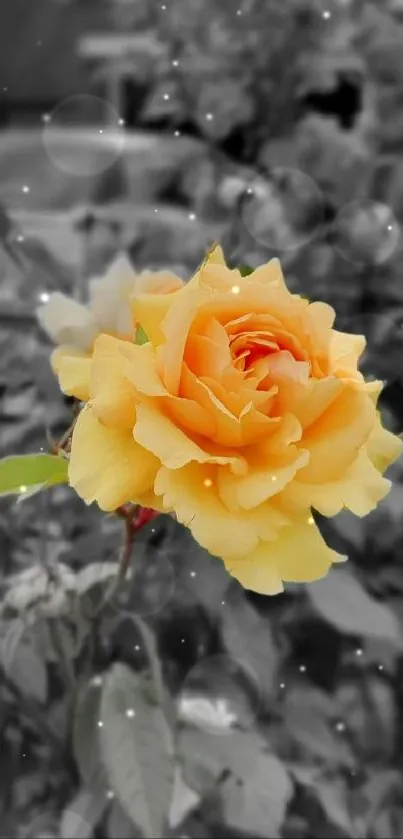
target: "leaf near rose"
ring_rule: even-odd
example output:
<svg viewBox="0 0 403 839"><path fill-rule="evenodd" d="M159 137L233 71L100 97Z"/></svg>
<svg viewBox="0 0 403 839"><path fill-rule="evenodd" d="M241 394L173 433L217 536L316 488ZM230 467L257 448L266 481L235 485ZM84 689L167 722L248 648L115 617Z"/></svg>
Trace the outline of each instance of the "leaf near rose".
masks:
<svg viewBox="0 0 403 839"><path fill-rule="evenodd" d="M42 453L7 457L0 461L0 497L15 494L27 496L49 487L68 482L68 460L60 456Z"/></svg>

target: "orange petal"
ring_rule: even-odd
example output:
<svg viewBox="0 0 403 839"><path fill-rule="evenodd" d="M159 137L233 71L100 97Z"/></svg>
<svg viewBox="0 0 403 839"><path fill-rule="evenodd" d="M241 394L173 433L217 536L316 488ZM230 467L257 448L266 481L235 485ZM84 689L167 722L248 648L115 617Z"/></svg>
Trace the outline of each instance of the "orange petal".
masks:
<svg viewBox="0 0 403 839"><path fill-rule="evenodd" d="M163 409L158 400L147 399L138 405L136 424L134 430L134 438L138 443L156 456L169 469L176 470L193 461L204 463L231 464L232 468L242 467L243 459L239 454L227 454L219 449L215 451L212 444L202 439L197 441L176 425Z"/></svg>

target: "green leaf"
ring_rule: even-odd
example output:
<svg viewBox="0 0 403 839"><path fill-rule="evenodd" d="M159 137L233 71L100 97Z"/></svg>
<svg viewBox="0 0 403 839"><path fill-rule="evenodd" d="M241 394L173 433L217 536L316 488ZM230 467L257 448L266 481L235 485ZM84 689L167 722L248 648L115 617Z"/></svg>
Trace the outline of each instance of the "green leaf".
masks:
<svg viewBox="0 0 403 839"><path fill-rule="evenodd" d="M244 783L240 786L235 778L231 777L223 786L223 804L226 823L237 830L256 836L271 837L278 837L286 815L287 806L292 794L293 786L288 773L282 762L275 755L261 754L256 756L256 761L253 771L244 779Z"/></svg>
<svg viewBox="0 0 403 839"><path fill-rule="evenodd" d="M137 326L136 335L136 344L138 345L142 345L149 342L149 339L142 326L140 324Z"/></svg>
<svg viewBox="0 0 403 839"><path fill-rule="evenodd" d="M239 269L241 276L244 277L251 275L254 271L255 269L249 266L240 266Z"/></svg>
<svg viewBox="0 0 403 839"><path fill-rule="evenodd" d="M12 494L32 494L33 490L37 491L54 485L68 483L68 461L63 457L47 454L31 454L33 455L11 456L0 460L0 496Z"/></svg>
<svg viewBox="0 0 403 839"><path fill-rule="evenodd" d="M171 734L161 709L148 701L144 678L122 664L115 664L106 676L101 703L101 715L100 740L102 757L113 789L128 814L146 836L163 837L173 793L173 775L174 767Z"/></svg>
<svg viewBox="0 0 403 839"><path fill-rule="evenodd" d="M378 601L369 594L350 570L337 568L333 570L328 577L307 586L307 592L313 606L325 621L331 624L344 634L358 635L387 640L401 649L403 644L401 629L397 617L387 605Z"/></svg>

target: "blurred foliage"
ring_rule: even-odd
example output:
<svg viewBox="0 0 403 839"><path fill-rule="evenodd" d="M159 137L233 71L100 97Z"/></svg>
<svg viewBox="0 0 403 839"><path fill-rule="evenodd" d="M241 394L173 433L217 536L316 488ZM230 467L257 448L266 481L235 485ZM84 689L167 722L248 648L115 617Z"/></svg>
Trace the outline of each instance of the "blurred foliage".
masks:
<svg viewBox="0 0 403 839"><path fill-rule="evenodd" d="M1 831L12 837L121 837L159 835L199 837L400 838L403 830L402 714L403 528L403 470L400 462L390 471L395 484L388 498L364 521L345 513L320 525L334 549L349 555L349 563L313 586L289 586L282 597L266 598L246 593L172 519L160 516L137 534L130 575L118 591L112 589L118 566L121 526L117 519L85 506L64 486L18 501L0 498L1 590L0 627L0 707ZM49 451L48 435L58 439L69 425L71 404L61 396L49 368L49 350L31 315L40 297L55 288L78 292L89 274L100 271L116 250L126 248L137 265L179 265L184 275L195 267L207 242L222 237L233 262L247 266L279 254L289 284L299 293L334 304L339 327L368 336L362 370L387 381L382 403L386 425L402 431L403 298L400 274L403 201L401 100L403 95L403 8L400 2L278 0L264 4L255 0L191 0L162 4L119 2L111 6L115 27L142 36L142 58L124 56L125 70L137 78L140 63L148 93L139 123L161 132L155 145L126 153L118 196L101 177L93 198L101 205L58 215L46 190L48 216L37 214L26 231L27 217L5 208L0 214L0 455ZM175 147L172 131L197 135L197 142ZM87 185L74 202L91 204ZM23 183L16 161L12 177ZM51 191L55 183L37 170ZM8 157L0 175L6 182ZM127 206L134 195L141 206Z"/></svg>

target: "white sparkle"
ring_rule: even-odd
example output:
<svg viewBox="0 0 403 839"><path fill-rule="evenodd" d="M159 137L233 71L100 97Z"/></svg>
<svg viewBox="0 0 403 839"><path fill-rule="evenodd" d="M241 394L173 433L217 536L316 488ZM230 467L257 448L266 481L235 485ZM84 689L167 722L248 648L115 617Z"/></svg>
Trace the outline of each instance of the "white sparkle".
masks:
<svg viewBox="0 0 403 839"><path fill-rule="evenodd" d="M124 126L125 124L125 120L122 118L121 117L118 121L119 126Z"/></svg>
<svg viewBox="0 0 403 839"><path fill-rule="evenodd" d="M206 120L209 121L213 121L214 117L214 116L211 112L207 112L209 113L206 113Z"/></svg>
<svg viewBox="0 0 403 839"><path fill-rule="evenodd" d="M163 98L166 102L167 101L170 99L170 94L166 93L164 95L163 93Z"/></svg>
<svg viewBox="0 0 403 839"><path fill-rule="evenodd" d="M132 708L128 708L125 713L128 718L134 718L136 714L134 709Z"/></svg>
<svg viewBox="0 0 403 839"><path fill-rule="evenodd" d="M168 7L164 4L162 5L161 6L161 10L165 11L167 8Z"/></svg>
<svg viewBox="0 0 403 839"><path fill-rule="evenodd" d="M313 525L314 523L314 519L311 515L308 519L308 523L309 525Z"/></svg>
<svg viewBox="0 0 403 839"><path fill-rule="evenodd" d="M17 242L21 243L25 241L25 237L21 234L17 236Z"/></svg>
<svg viewBox="0 0 403 839"><path fill-rule="evenodd" d="M174 135L174 137L179 137L181 136L181 132L179 130L175 130Z"/></svg>
<svg viewBox="0 0 403 839"><path fill-rule="evenodd" d="M383 671L384 669L384 667L381 663L379 666L378 664L378 669L379 671Z"/></svg>
<svg viewBox="0 0 403 839"><path fill-rule="evenodd" d="M196 573L195 571L192 571L191 570L190 575L192 578L196 577Z"/></svg>
<svg viewBox="0 0 403 839"><path fill-rule="evenodd" d="M271 477L272 482L276 482L277 480L277 476L272 476L272 479Z"/></svg>
<svg viewBox="0 0 403 839"><path fill-rule="evenodd" d="M359 648L357 650L356 648L356 652L355 650L357 656L360 657L363 655L363 649Z"/></svg>
<svg viewBox="0 0 403 839"><path fill-rule="evenodd" d="M176 59L175 58L172 62L172 66L174 67L178 67L179 65L179 61Z"/></svg>
<svg viewBox="0 0 403 839"><path fill-rule="evenodd" d="M103 135L101 134L103 134L103 130L101 129L99 130L99 134Z"/></svg>
<svg viewBox="0 0 403 839"><path fill-rule="evenodd" d="M102 677L98 675L99 676L94 676L92 680L91 679L91 684L95 687L99 687L102 685L103 681Z"/></svg>
<svg viewBox="0 0 403 839"><path fill-rule="evenodd" d="M246 191L248 195L253 195L253 189L250 187L248 187Z"/></svg>
<svg viewBox="0 0 403 839"><path fill-rule="evenodd" d="M51 116L48 114L46 113L42 115L42 119L44 123L49 123L51 120Z"/></svg>
<svg viewBox="0 0 403 839"><path fill-rule="evenodd" d="M154 211L156 214L159 212L158 208L155 208Z"/></svg>
<svg viewBox="0 0 403 839"><path fill-rule="evenodd" d="M203 481L205 487L209 488L213 485L213 481L211 479L207 478Z"/></svg>
<svg viewBox="0 0 403 839"><path fill-rule="evenodd" d="M331 12L327 10L325 11L324 11L322 16L323 16L324 19L329 20L331 17Z"/></svg>
<svg viewBox="0 0 403 839"><path fill-rule="evenodd" d="M301 673L305 673L307 668L306 667L305 665L300 665L299 670Z"/></svg>
<svg viewBox="0 0 403 839"><path fill-rule="evenodd" d="M393 229L393 224L392 226L391 224L387 226L388 231L392 231Z"/></svg>
<svg viewBox="0 0 403 839"><path fill-rule="evenodd" d="M189 220L194 221L196 220L196 214L192 213L191 212L188 216Z"/></svg>
<svg viewBox="0 0 403 839"><path fill-rule="evenodd" d="M141 649L140 645L136 644L134 648L136 650L134 651L139 651Z"/></svg>
<svg viewBox="0 0 403 839"><path fill-rule="evenodd" d="M225 605L225 601L223 601L225 600L221 601L221 605L225 606L223 605Z"/></svg>
<svg viewBox="0 0 403 839"><path fill-rule="evenodd" d="M100 728L102 728L104 724L102 720L98 720L97 725Z"/></svg>
<svg viewBox="0 0 403 839"><path fill-rule="evenodd" d="M116 794L112 791L114 790L108 790L106 794L107 799L111 800L114 799L115 795Z"/></svg>
<svg viewBox="0 0 403 839"><path fill-rule="evenodd" d="M281 684L280 682L280 689L285 689L286 685L283 681Z"/></svg>
<svg viewBox="0 0 403 839"><path fill-rule="evenodd" d="M28 185L24 185L22 188L22 192L25 194L28 194L30 191L30 187Z"/></svg>
<svg viewBox="0 0 403 839"><path fill-rule="evenodd" d="M181 640L181 643L185 643L185 639L183 637Z"/></svg>
<svg viewBox="0 0 403 839"><path fill-rule="evenodd" d="M240 17L241 15L242 17L242 10L238 9L236 13L236 15Z"/></svg>
<svg viewBox="0 0 403 839"><path fill-rule="evenodd" d="M23 493L27 492L27 486L23 485L21 485L20 488L20 492Z"/></svg>
<svg viewBox="0 0 403 839"><path fill-rule="evenodd" d="M231 290L232 292L232 293L236 294L240 293L240 286L233 286Z"/></svg>
<svg viewBox="0 0 403 839"><path fill-rule="evenodd" d="M44 303L48 302L50 298L50 297L49 293L45 292L42 292L39 296L40 301Z"/></svg>
<svg viewBox="0 0 403 839"><path fill-rule="evenodd" d="M336 730L341 733L345 731L346 727L345 723L341 721L336 724Z"/></svg>

